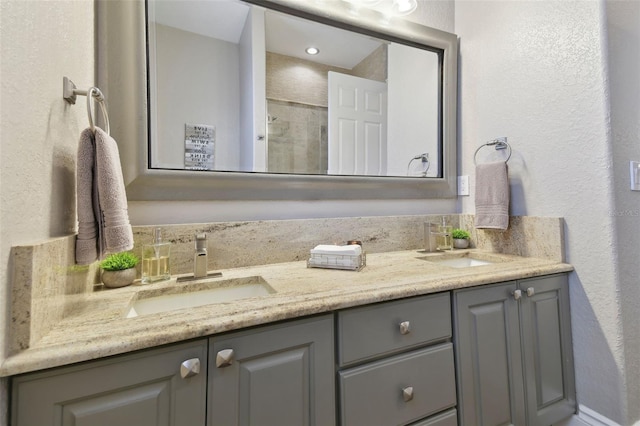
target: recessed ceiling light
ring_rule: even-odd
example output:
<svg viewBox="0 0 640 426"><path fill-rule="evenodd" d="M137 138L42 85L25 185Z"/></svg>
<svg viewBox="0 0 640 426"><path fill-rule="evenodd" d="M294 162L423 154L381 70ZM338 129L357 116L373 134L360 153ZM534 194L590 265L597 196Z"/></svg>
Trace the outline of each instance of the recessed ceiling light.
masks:
<svg viewBox="0 0 640 426"><path fill-rule="evenodd" d="M319 53L319 49L315 47L309 47L305 49L305 52L310 55L316 55Z"/></svg>

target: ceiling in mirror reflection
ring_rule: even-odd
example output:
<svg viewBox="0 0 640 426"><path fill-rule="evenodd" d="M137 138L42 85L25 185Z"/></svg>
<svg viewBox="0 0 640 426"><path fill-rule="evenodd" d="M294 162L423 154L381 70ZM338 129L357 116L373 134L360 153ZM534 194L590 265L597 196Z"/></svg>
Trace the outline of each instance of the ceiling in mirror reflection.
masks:
<svg viewBox="0 0 640 426"><path fill-rule="evenodd" d="M249 5L235 0L197 1L181 1L165 0L153 2L154 16L155 22L161 24L213 38L238 44L250 9Z"/></svg>
<svg viewBox="0 0 640 426"><path fill-rule="evenodd" d="M382 41L367 37L353 37L355 33L274 12L267 12L265 16L266 50L271 52L343 68L351 69L378 47ZM247 20L247 15L251 6L235 0L197 1L172 1L164 0L155 3L155 21L160 24L216 39L238 44ZM313 57L304 52L309 45L318 48L323 54Z"/></svg>
<svg viewBox="0 0 640 426"><path fill-rule="evenodd" d="M441 88L441 60L438 53L397 44L248 5L235 0L201 1L164 1L150 2L150 43L150 164L152 168L180 170L196 155L204 158L200 170L311 174L442 177ZM194 126L207 127L209 138L199 141L188 130ZM311 56L304 52L309 45L319 48L319 55ZM331 86L329 73L340 74L343 78ZM372 89L369 82L382 82ZM358 113L348 111L352 106Z"/></svg>

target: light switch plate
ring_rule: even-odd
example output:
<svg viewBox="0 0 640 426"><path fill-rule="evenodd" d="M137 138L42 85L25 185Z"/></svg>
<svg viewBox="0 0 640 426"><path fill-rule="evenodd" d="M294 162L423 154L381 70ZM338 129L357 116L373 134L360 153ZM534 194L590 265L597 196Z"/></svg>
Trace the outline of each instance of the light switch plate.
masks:
<svg viewBox="0 0 640 426"><path fill-rule="evenodd" d="M463 176L458 176L458 195L461 196L468 196L470 195L469 188L469 178L468 174Z"/></svg>
<svg viewBox="0 0 640 426"><path fill-rule="evenodd" d="M640 191L640 162L636 161L630 161L630 189L633 191Z"/></svg>

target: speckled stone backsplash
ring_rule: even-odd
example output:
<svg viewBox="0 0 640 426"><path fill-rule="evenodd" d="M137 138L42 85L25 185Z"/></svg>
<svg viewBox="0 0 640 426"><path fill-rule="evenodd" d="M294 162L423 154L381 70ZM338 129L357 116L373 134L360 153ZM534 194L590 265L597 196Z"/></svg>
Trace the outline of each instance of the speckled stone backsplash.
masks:
<svg viewBox="0 0 640 426"><path fill-rule="evenodd" d="M472 246L487 251L498 253L540 258L561 262L565 262L564 233L564 222L563 218L516 216L510 217L509 228L505 231L475 229L474 224L475 215L459 215L459 226L470 231Z"/></svg>
<svg viewBox="0 0 640 426"><path fill-rule="evenodd" d="M309 250L319 244L343 244L349 240L360 240L366 252L373 253L424 248L424 221L440 221L442 216L406 216L343 218L237 222L161 226L164 241L171 241L171 270L173 274L188 273L193 271L194 244L195 234L206 233L208 237L208 269L213 270L302 260L306 260L309 254ZM134 252L140 253L142 245L152 243L153 230L158 226L136 226L134 230ZM447 215L447 221L454 226L458 226L459 215Z"/></svg>
<svg viewBox="0 0 640 426"><path fill-rule="evenodd" d="M194 237L199 233L208 234L208 270L215 270L305 260L311 248L318 244L340 244L350 240L361 240L366 253L377 253L406 250L424 250L424 222L440 222L442 215L311 219L272 221L234 222L160 226L163 230L163 240L171 242L171 269L172 275L193 272ZM49 331L51 327L67 314L81 307L86 296L102 286L94 286L100 281L98 261L87 267L79 267L74 264L75 236L71 235L28 246L14 247L12 251L12 322L9 351L14 353L29 347ZM473 226L474 215L447 215L448 223L455 227L460 227L471 231L471 246L496 253L542 258L562 262L564 258L563 231L564 221L560 218L512 217L508 231L475 230ZM151 243L154 226L137 226L133 228L135 244L134 252L140 255L142 244Z"/></svg>

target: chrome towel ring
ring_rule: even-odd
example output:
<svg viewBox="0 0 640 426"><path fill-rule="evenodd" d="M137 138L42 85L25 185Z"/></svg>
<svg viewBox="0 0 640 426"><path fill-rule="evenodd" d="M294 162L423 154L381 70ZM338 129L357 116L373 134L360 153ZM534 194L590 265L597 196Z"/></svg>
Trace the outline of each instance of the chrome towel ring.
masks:
<svg viewBox="0 0 640 426"><path fill-rule="evenodd" d="M105 132L110 135L110 128L108 114L106 106L106 98L98 87L90 87L87 91L83 90L77 89L76 85L69 79L67 77L63 77L63 96L66 101L71 104L75 104L77 95L83 96L87 96L87 111L89 124L92 131L95 132L95 128L91 106L92 99L95 99L100 107L105 124Z"/></svg>
<svg viewBox="0 0 640 426"><path fill-rule="evenodd" d="M474 165L477 165L477 155L480 150L484 147L489 146L495 146L495 150L501 150L508 149L508 153L505 162L508 162L511 156L512 152L511 146L507 143L507 137L502 137L490 141L482 145L477 148L474 154Z"/></svg>

